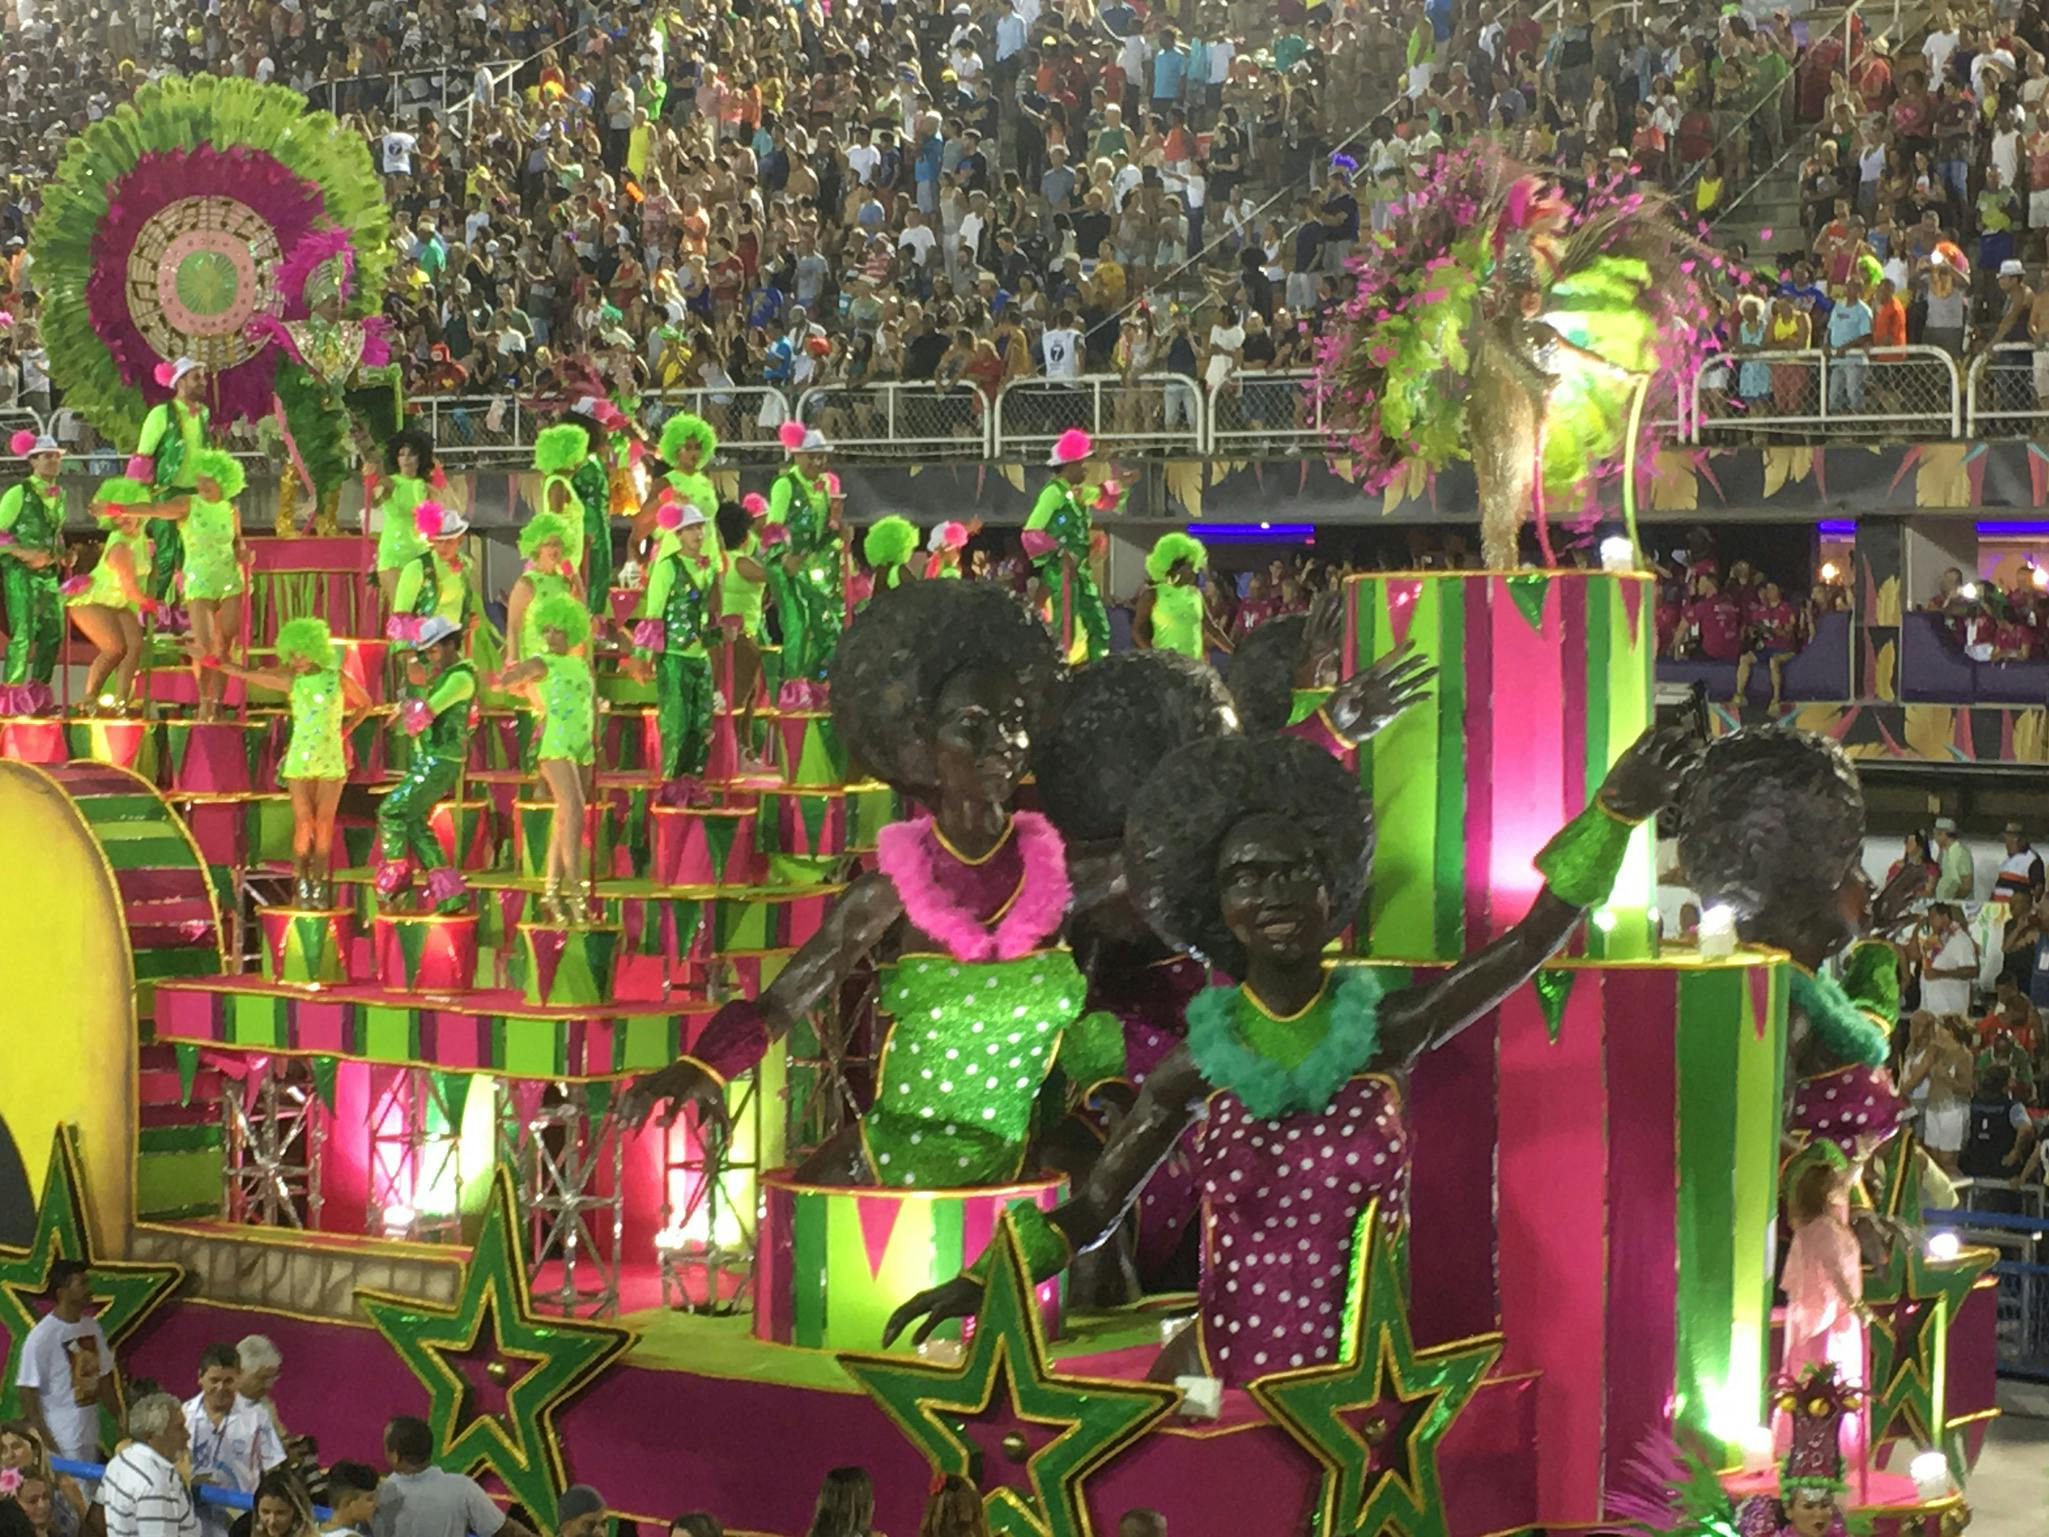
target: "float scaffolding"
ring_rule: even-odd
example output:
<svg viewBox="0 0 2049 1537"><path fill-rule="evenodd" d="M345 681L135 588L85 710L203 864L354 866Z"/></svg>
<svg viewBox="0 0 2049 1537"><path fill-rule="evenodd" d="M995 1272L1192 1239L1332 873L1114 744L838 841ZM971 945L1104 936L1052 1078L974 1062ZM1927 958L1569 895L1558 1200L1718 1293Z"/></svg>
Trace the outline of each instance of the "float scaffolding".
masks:
<svg viewBox="0 0 2049 1537"><path fill-rule="evenodd" d="M740 779L727 715L705 804L659 802L644 693L606 679L589 923L539 922L534 861L551 810L525 799L518 718L486 702L464 783L433 825L476 892L469 911L444 917L378 910L365 812L400 766L380 714L361 733L342 823L351 856L330 911L261 910L246 948L222 913L275 886L288 830L269 785L283 722L275 701L230 695L236 719L22 723L0 730L0 836L33 855L31 878L0 885L0 981L38 1028L0 1106L57 1239L0 1256L0 1296L30 1296L52 1252L88 1252L128 1371L181 1381L205 1343L262 1331L286 1356L283 1403L328 1456L374 1457L387 1414L429 1413L445 1464L472 1470L550 1523L554 1493L573 1475L642 1521L701 1504L742 1532L797 1533L825 1469L854 1461L875 1474L883 1526L912 1530L934 1467L977 1477L1004 1532L1109 1533L1126 1507L1159 1506L1185 1537L1351 1530L1362 1517L1415 1537L1604 1528L1625 1463L1675 1422L1720 1448L1733 1481L1757 1483L1774 1345L1773 1280L1788 985L1777 955L1658 946L1648 830L1575 947L1410 1077L1413 1180L1406 1271L1376 1244L1354 1276L1359 1355L1337 1367L1226 1392L1208 1413L1141 1379L1183 1296L1103 1314L1066 1311L1060 1285L998 1280L967 1343L878 1357L880 1319L1002 1237L1007 1202L1057 1203L1062 1181L1028 1176L1004 1188L903 1192L806 1186L790 1170L869 1093L873 1050L862 978L838 1000L852 1030L796 1033L729 1089L731 1140L707 1148L692 1122L627 1134L614 1107L628 1080L690 1048L718 1003L771 981L900 808L882 786L852 781L828 714L756 707L774 780ZM1650 718L1649 584L1630 574L1525 572L1370 576L1348 587L1347 672L1408 642L1441 669L1434 695L1358 753L1381 840L1366 959L1404 977L1465 954L1523 914L1539 886L1530 860ZM1916 1490L1905 1457L1939 1449L1963 1475L1992 1412L1995 1307L1982 1253L1910 1254L1874 1281L1872 1463L1853 1470L1851 1499L1886 1531L1938 1537L1959 1496ZM355 676L383 700L382 642L348 642ZM1896 1161L1874 1198L1911 1202L1911 1160Z"/></svg>

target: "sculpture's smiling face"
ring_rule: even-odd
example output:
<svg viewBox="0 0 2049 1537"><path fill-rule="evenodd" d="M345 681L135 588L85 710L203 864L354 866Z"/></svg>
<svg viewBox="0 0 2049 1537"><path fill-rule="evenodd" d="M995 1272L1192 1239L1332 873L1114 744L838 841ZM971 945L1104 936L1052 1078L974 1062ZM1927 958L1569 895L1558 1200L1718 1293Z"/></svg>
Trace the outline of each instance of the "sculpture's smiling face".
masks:
<svg viewBox="0 0 2049 1537"><path fill-rule="evenodd" d="M950 677L940 691L934 759L941 792L950 798L1008 804L1022 779L1029 759L1030 743L1026 702L1015 678L1000 670L968 667Z"/></svg>
<svg viewBox="0 0 2049 1537"><path fill-rule="evenodd" d="M1241 821L1226 836L1219 852L1218 879L1222 916L1231 934L1251 957L1283 962L1299 961L1322 950L1330 915L1330 896L1307 836L1298 825L1278 815L1261 814Z"/></svg>

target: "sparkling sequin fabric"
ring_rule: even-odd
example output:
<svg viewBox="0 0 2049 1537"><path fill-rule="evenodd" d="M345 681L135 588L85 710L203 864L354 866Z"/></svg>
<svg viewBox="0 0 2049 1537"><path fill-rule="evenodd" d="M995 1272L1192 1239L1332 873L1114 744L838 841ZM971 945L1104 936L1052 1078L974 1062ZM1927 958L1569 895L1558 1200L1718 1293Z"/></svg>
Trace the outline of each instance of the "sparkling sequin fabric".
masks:
<svg viewBox="0 0 2049 1537"><path fill-rule="evenodd" d="M1004 1182L1021 1172L1036 1096L1053 1063L1062 1033L1080 1011L1085 987L1069 953L1050 949L1009 961L963 962L942 954L906 954L885 975L881 1003L894 1020L881 1059L875 1103L862 1120L863 1138L879 1184L894 1186L949 1187Z"/></svg>
<svg viewBox="0 0 2049 1537"><path fill-rule="evenodd" d="M291 730L287 750L278 774L281 779L341 779L347 777L341 733L345 701L338 665L333 668L294 676L290 690Z"/></svg>

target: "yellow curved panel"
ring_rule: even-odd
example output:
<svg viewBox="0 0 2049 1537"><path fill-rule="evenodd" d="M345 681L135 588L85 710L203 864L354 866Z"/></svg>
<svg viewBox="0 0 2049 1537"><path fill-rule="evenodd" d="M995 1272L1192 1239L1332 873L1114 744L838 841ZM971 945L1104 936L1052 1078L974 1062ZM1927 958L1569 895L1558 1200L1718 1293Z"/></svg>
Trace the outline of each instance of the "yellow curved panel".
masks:
<svg viewBox="0 0 2049 1537"><path fill-rule="evenodd" d="M0 1074L0 1113L20 1150L32 1190L44 1187L55 1126L67 1122L77 1126L95 1252L114 1256L124 1252L133 1195L132 1147L136 1122L137 1044L132 961L120 895L103 854L71 798L51 779L30 765L0 761L0 847L10 851L10 869L0 882L0 1040L6 1042L9 1071Z"/></svg>

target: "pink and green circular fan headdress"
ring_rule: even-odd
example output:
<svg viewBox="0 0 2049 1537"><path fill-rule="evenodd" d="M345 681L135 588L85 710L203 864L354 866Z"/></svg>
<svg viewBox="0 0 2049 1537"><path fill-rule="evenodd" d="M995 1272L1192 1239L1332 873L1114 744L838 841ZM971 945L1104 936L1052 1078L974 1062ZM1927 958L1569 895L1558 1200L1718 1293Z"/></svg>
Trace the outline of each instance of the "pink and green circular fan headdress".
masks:
<svg viewBox="0 0 2049 1537"><path fill-rule="evenodd" d="M208 365L212 378L209 399L217 423L269 414L277 355L253 321L305 313L303 295L287 291L281 277L311 241L329 255L341 233L351 249L355 302L381 294L390 262L388 214L365 141L284 87L206 75L157 81L72 141L45 193L31 243L38 286L47 298L44 331L54 374L72 403L104 434L132 438L150 406L169 394L155 379L158 363L188 355Z"/></svg>

